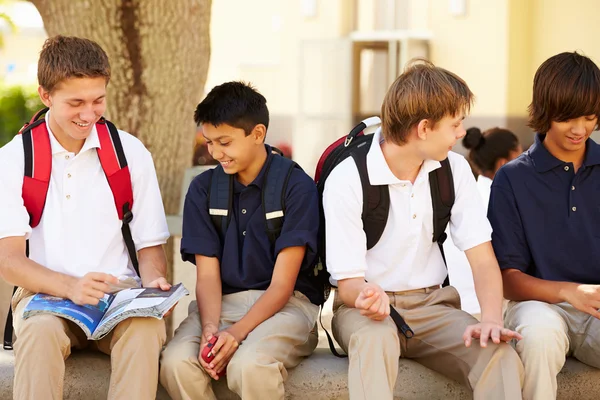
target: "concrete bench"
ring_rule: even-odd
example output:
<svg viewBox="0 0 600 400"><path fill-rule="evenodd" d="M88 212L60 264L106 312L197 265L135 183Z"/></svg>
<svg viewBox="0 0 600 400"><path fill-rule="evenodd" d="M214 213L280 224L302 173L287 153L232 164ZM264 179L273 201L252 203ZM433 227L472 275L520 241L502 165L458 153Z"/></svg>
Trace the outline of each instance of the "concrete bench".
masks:
<svg viewBox="0 0 600 400"><path fill-rule="evenodd" d="M328 349L320 347L313 355L302 362L297 368L290 370L289 377L285 384L286 390L286 398L293 399L328 400L333 399L348 399L347 384L347 360L339 359L330 354ZM107 396L110 372L110 358L100 353L84 352L75 352L67 361L64 389L64 399L104 400ZM410 360L400 360L400 367L395 392L395 399L459 400L472 398L470 391L465 387ZM600 396L600 371L586 366L570 358L559 376L559 400L597 400ZM0 351L0 399L11 399L14 369L14 358L12 352ZM219 381L214 384L217 399L230 400L240 398L228 390L225 382ZM159 386L156 399L163 400L170 399L163 388Z"/></svg>
<svg viewBox="0 0 600 400"><path fill-rule="evenodd" d="M324 332L320 329L318 347L314 354L302 362L298 367L291 369L285 385L287 398L292 399L326 400L335 399L348 399L347 382L348 359L335 358L330 352ZM468 388L410 360L402 359L399 362L399 372L395 390L395 399L455 400L472 398L471 392ZM96 352L79 352L75 351L67 361L66 366L64 393L65 399L106 399L110 374L110 357ZM569 359L558 378L560 400L596 400L600 398L600 370L589 367L573 359ZM12 351L0 351L0 399L8 399L12 397L12 387L14 372L14 357ZM218 399L227 400L240 399L236 395L229 391L225 381L214 382L215 393ZM323 311L323 323L330 332L331 316L331 300ZM170 399L165 390L159 385L156 399L163 400ZM191 302L188 309L196 308L195 302Z"/></svg>

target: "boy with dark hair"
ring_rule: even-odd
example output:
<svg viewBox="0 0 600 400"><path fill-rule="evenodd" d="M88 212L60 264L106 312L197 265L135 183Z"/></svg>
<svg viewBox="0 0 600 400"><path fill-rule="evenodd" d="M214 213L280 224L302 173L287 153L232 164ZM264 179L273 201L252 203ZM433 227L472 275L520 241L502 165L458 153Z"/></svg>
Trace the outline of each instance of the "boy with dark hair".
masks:
<svg viewBox="0 0 600 400"><path fill-rule="evenodd" d="M295 366L313 351L317 344L316 319L322 293L311 282L309 275L316 261L319 218L317 189L312 179L299 168L291 169L284 194L284 210L265 214L263 196L275 163L280 161L264 143L269 121L269 115L265 98L250 86L240 82L229 82L214 88L198 106L195 113L195 121L201 128L211 154L220 163L215 169L204 172L193 180L186 196L183 219L182 258L195 264L197 271L197 307L178 328L173 339L162 354L160 381L174 399L190 398L215 399L210 382L226 371L228 387L244 399L283 399L286 370ZM212 204L215 188L214 181L226 175L225 186L229 186L229 208L219 209ZM279 235L271 236L267 227L271 217L284 218ZM218 338L211 351L215 357L209 364L201 357L202 351L213 336ZM217 227L221 216L225 220Z"/></svg>
<svg viewBox="0 0 600 400"><path fill-rule="evenodd" d="M591 366L600 367L600 267L597 261L600 256L600 215L598 205L600 174L600 147L589 136L597 128L600 111L600 69L588 58L579 54L566 52L551 57L540 66L534 78L533 99L529 109L529 125L538 133L531 148L498 171L492 186L488 217L493 227L492 242L502 271L505 297L510 300L505 315L505 323L524 337L515 345L525 367L524 398L535 400L556 399L558 375L568 354Z"/></svg>
<svg viewBox="0 0 600 400"><path fill-rule="evenodd" d="M453 73L425 62L411 64L389 89L382 106L382 126L375 133L366 157L366 168L370 185L386 185L389 191L389 212L383 233L375 245L370 245L361 218L363 211L363 193L357 164L351 156L336 166L326 181L323 199L326 227L326 251L327 267L338 287L334 303L333 334L349 357L348 385L351 399L392 399L398 372L398 357L411 358L472 388L475 399L520 399L522 366L514 349L504 342L520 336L504 328L501 314L502 292L500 273L490 242L491 231L470 167L464 158L448 150L466 133L461 123L471 106L473 96L465 82ZM482 310L481 322L460 309L459 295L453 286L441 287L447 272L440 249L432 239L434 229L431 185L428 176L448 161L451 167L455 198L450 217L450 232L457 247L465 251L473 272L476 291ZM394 307L414 332L412 339L401 335L390 315L390 307Z"/></svg>
<svg viewBox="0 0 600 400"><path fill-rule="evenodd" d="M166 258L162 247L169 235L152 158L141 142L126 132L114 130L114 141L120 141L130 177L123 187L132 187L134 199L129 226L132 242L133 258L139 261L139 278L135 271L137 265L127 248L113 194L99 157L101 152L116 154L112 143L102 142L105 123L101 118L106 109L106 90L110 77L110 66L106 53L93 41L75 37L54 36L46 41L40 55L38 66L39 94L42 101L49 109L39 124L45 131L26 129L0 150L0 273L3 279L19 287L12 299L15 333L15 375L13 395L15 399L62 398L65 361L73 348L93 347L111 356L112 372L108 398L152 399L156 397L159 355L166 338L164 321L151 318L131 318L121 323L106 337L96 342L88 342L84 332L72 322L48 314L36 315L23 320L23 311L35 293L44 293L69 299L80 305L96 305L119 279L131 278L145 287L170 289L166 279ZM25 160L25 154L33 155L34 179L39 172L39 159L49 160L47 193L40 221L30 221L28 199L25 195L26 179L33 180L26 172L32 160ZM48 154L42 154L39 144L45 141ZM29 259L26 255L27 239L29 251ZM28 193L34 197L44 193Z"/></svg>

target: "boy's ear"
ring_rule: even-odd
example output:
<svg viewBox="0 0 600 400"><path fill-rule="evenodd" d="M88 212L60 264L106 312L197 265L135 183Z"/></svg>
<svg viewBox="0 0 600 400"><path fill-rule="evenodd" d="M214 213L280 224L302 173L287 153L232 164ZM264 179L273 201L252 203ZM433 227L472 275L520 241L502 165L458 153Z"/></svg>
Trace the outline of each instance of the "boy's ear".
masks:
<svg viewBox="0 0 600 400"><path fill-rule="evenodd" d="M39 86L38 89L38 93L43 104L47 107L51 107L50 93L47 91L41 86Z"/></svg>
<svg viewBox="0 0 600 400"><path fill-rule="evenodd" d="M257 124L253 129L252 134L257 144L261 144L264 143L266 136L266 126L263 124Z"/></svg>
<svg viewBox="0 0 600 400"><path fill-rule="evenodd" d="M431 129L431 123L428 119L423 119L416 125L417 131L417 137L422 140L426 140L430 129Z"/></svg>

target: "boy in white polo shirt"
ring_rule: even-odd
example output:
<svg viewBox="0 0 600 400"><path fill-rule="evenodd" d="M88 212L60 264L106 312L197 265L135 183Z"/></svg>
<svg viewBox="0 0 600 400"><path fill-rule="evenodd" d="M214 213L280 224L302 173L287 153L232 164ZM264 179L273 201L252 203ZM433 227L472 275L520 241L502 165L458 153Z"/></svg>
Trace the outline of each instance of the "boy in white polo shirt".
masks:
<svg viewBox="0 0 600 400"><path fill-rule="evenodd" d="M350 157L338 165L326 180L323 199L326 228L326 249L327 267L338 287L334 307L333 330L336 339L349 356L348 385L351 399L392 399L397 376L399 356L409 358L467 385L473 390L475 399L521 399L522 365L514 349L505 342L521 336L503 327L502 312L502 282L499 268L490 243L491 229L471 171L465 158L448 151L465 133L462 122L472 103L473 95L464 81L453 73L425 62L411 64L391 86L382 105L382 127L375 132L366 160L370 185L388 185L390 198L389 215L381 239L369 250L362 222L363 202L361 182L355 161ZM459 295L452 286L441 287L447 272L439 246L433 242L433 207L428 174L441 166L440 161L449 158L455 190L455 202L451 209L450 230L458 248L465 251L473 272L477 295L482 308L481 322L461 310ZM390 316L390 305L395 308L415 333L409 340L400 333Z"/></svg>
<svg viewBox="0 0 600 400"><path fill-rule="evenodd" d="M106 109L106 89L110 76L110 66L106 53L93 41L74 37L55 36L47 40L41 52L38 67L39 93L43 102L49 109L45 116L46 132L36 131L37 138L48 141L47 155L41 153L34 137L34 167L41 158L51 159L51 170L41 219L32 230L22 194L27 167L24 146L27 142L23 135L18 135L0 150L0 273L3 279L19 287L12 300L16 338L15 347L15 377L13 395L15 399L63 398L64 361L74 348L92 347L111 355L112 369L108 398L113 399L155 399L158 379L159 355L166 338L164 321L151 318L131 318L121 323L106 337L96 342L88 342L80 328L65 319L45 314L22 319L23 311L33 294L40 292L71 299L74 303L94 305L110 290L109 284L118 284L118 277L137 279L144 286L168 290L165 255L162 247L169 235L152 158L141 142L126 132L114 130L120 139L133 190L133 218L129 225L139 265L140 277L135 273L121 230L122 226L115 204L115 199L99 158L100 151L113 151L112 146L102 145L97 125ZM29 259L26 255L26 240L29 240Z"/></svg>

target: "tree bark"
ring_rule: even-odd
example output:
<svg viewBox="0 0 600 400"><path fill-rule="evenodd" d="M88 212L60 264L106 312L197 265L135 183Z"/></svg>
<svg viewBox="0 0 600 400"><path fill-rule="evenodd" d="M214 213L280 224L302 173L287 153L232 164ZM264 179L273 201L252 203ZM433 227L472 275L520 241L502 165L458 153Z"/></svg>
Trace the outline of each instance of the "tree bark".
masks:
<svg viewBox="0 0 600 400"><path fill-rule="evenodd" d="M179 214L181 183L185 168L191 165L195 130L193 115L196 104L201 100L207 75L210 53L210 39L209 34L211 7L211 0L30 0L40 13L49 36L58 34L85 37L95 41L106 51L110 59L112 74L107 95L107 118L114 122L117 127L138 137L152 153L156 168L165 208L167 214Z"/></svg>

